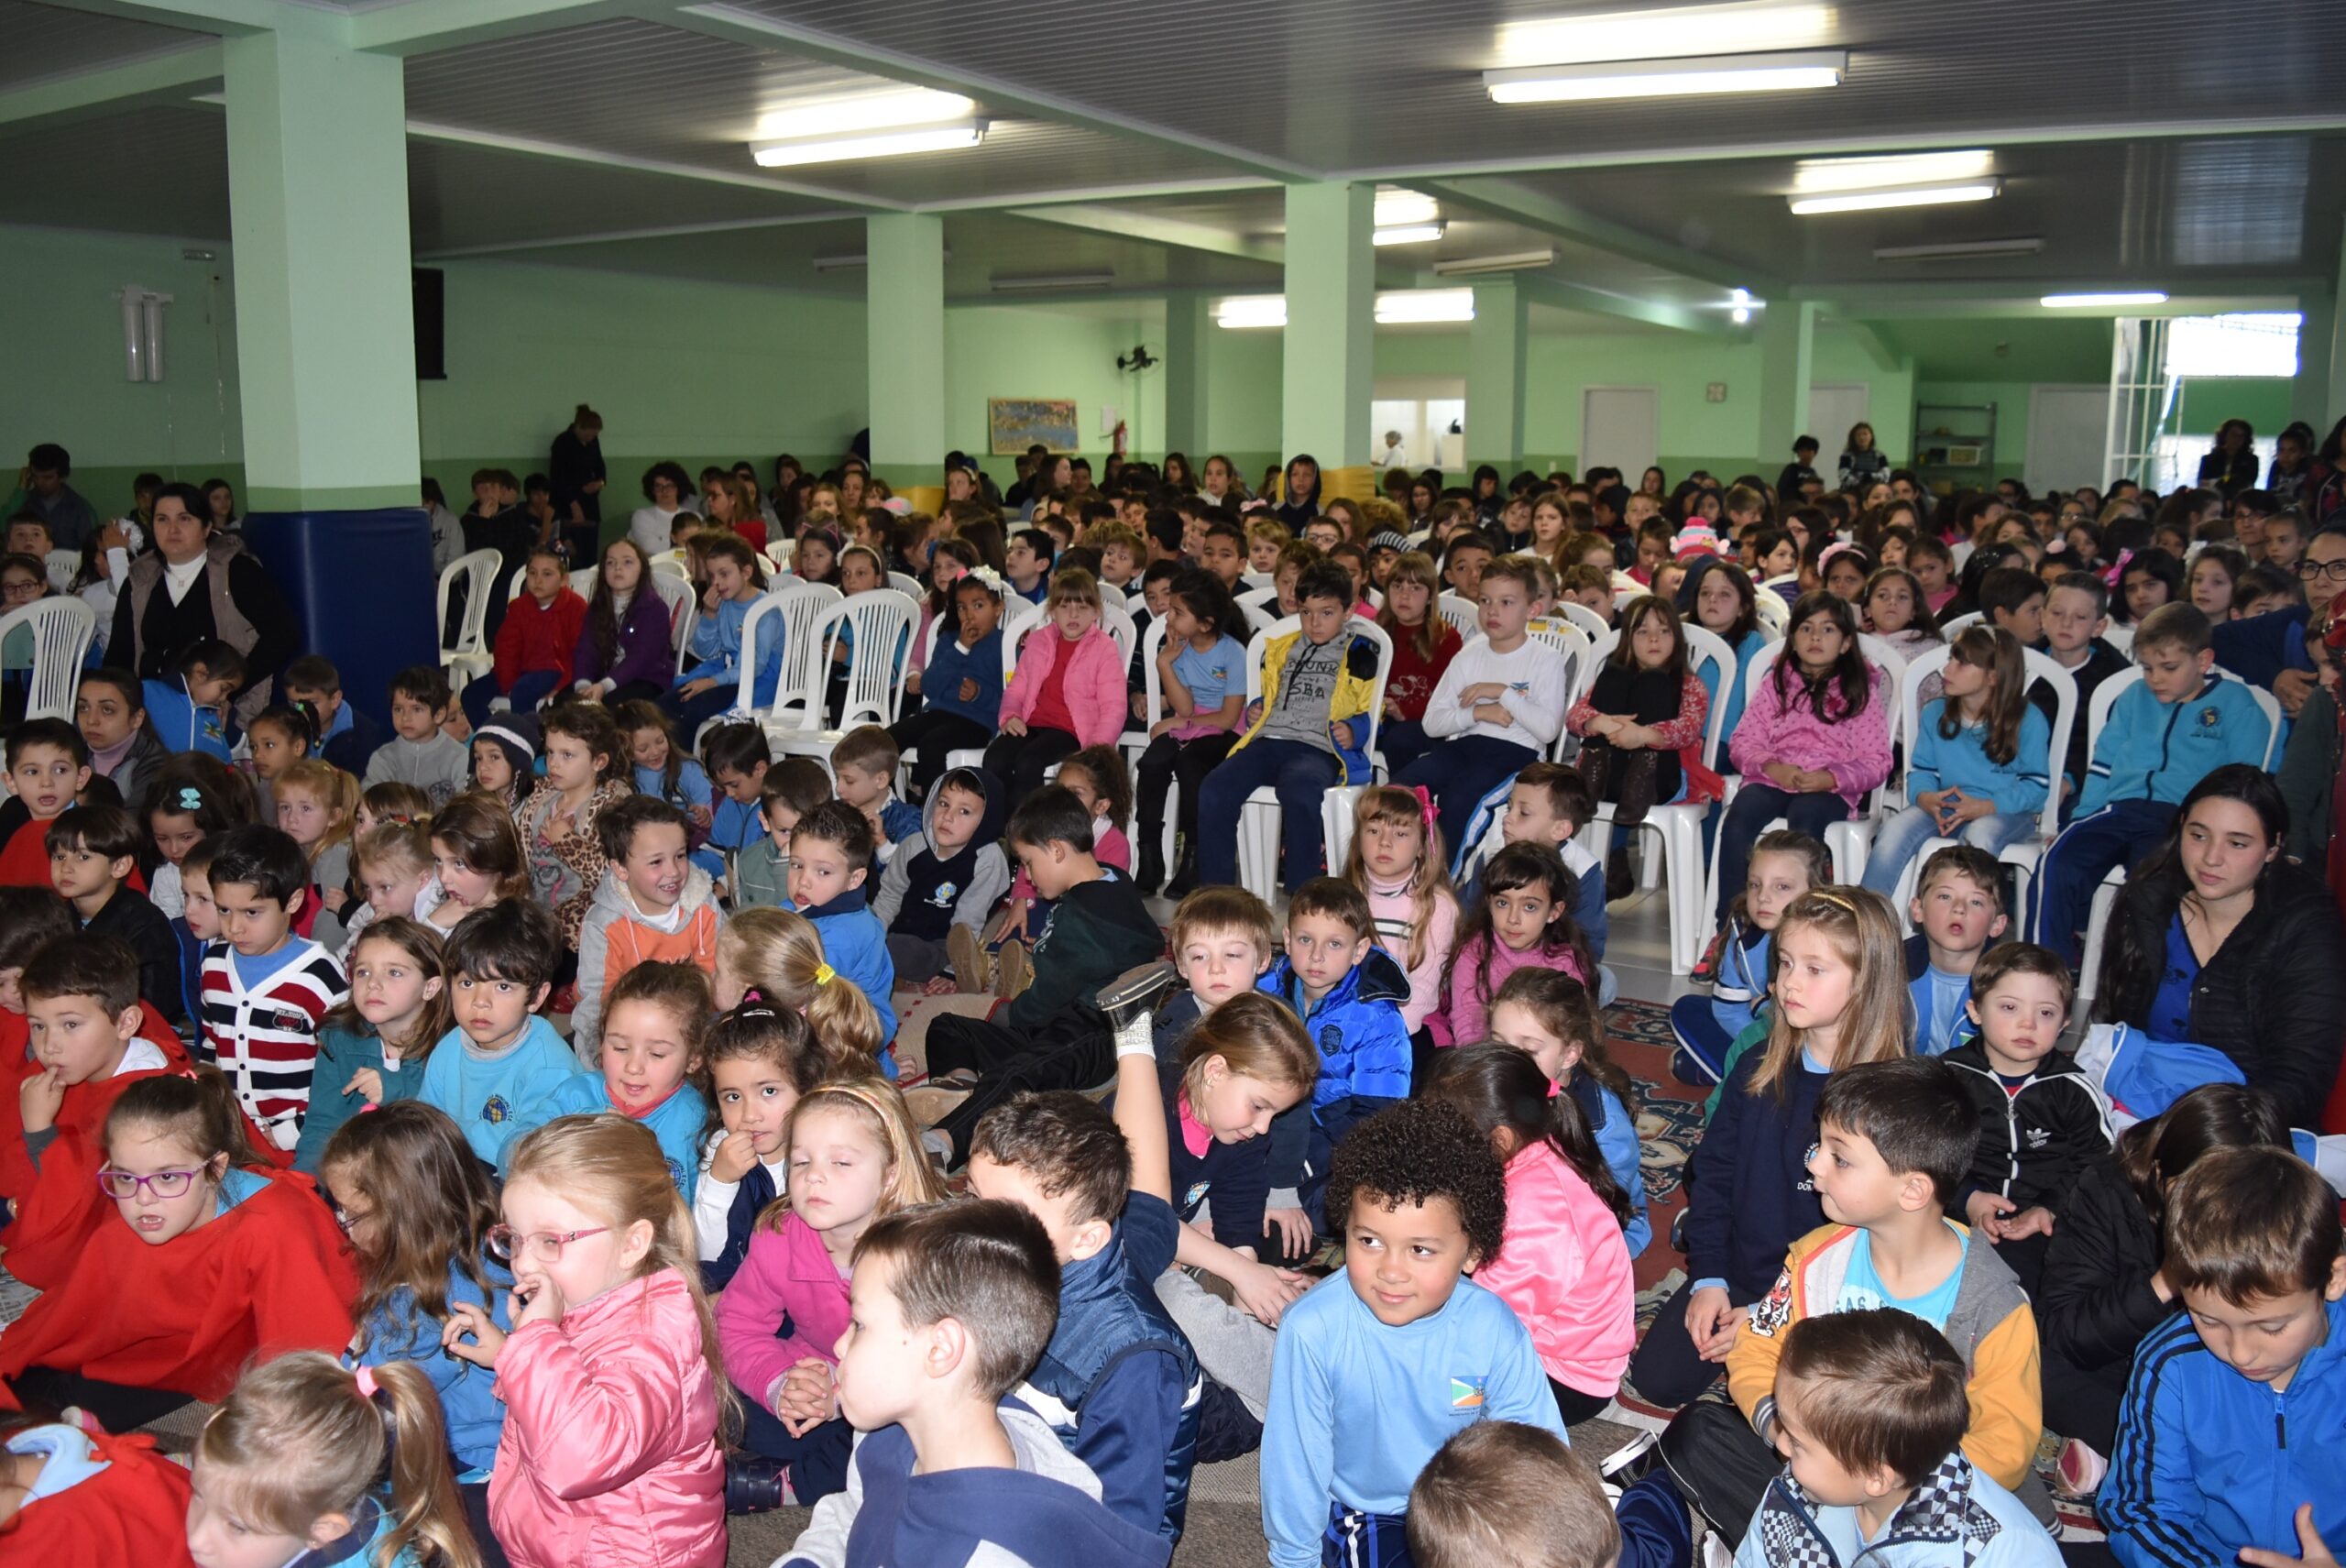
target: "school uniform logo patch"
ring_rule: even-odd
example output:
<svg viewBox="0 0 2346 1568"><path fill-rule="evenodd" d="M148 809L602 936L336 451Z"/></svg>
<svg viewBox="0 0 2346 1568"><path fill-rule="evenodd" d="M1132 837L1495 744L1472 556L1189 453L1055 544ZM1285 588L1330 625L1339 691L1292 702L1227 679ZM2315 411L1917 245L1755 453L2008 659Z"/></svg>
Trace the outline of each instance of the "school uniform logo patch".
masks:
<svg viewBox="0 0 2346 1568"><path fill-rule="evenodd" d="M939 908L951 908L959 893L958 884L948 879L938 885L925 902L930 906Z"/></svg>
<svg viewBox="0 0 2346 1568"><path fill-rule="evenodd" d="M1323 1054L1332 1054L1341 1047L1343 1041L1342 1031L1332 1024L1322 1027L1319 1035L1319 1046Z"/></svg>
<svg viewBox="0 0 2346 1568"><path fill-rule="evenodd" d="M492 1124L500 1124L509 1120L512 1113L511 1107L502 1096L493 1095L484 1102L481 1112L481 1119Z"/></svg>
<svg viewBox="0 0 2346 1568"><path fill-rule="evenodd" d="M1184 1212L1191 1211L1205 1199L1211 1185L1211 1181L1197 1181L1187 1190L1180 1206Z"/></svg>
<svg viewBox="0 0 2346 1568"><path fill-rule="evenodd" d="M1455 1410L1479 1409L1485 1405L1486 1375L1453 1376L1450 1378L1451 1408Z"/></svg>
<svg viewBox="0 0 2346 1568"><path fill-rule="evenodd" d="M2210 705L2200 711L2198 718L2200 728L2212 735L2219 732L2221 716L2220 711L2217 707Z"/></svg>

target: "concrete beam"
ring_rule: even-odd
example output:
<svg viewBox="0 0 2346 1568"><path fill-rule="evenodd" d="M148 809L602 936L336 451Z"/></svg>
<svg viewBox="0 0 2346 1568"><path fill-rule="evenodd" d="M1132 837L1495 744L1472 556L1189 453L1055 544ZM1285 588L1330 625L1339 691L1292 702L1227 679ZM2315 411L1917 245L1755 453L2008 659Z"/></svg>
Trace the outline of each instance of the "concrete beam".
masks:
<svg viewBox="0 0 2346 1568"><path fill-rule="evenodd" d="M1749 335L1749 327L1738 327L1726 311L1706 312L1659 302L1645 301L1536 273L1513 274L1532 302L1576 312L1611 316L1670 329L1737 341ZM1440 279L1440 286L1453 286L1474 280Z"/></svg>
<svg viewBox="0 0 2346 1568"><path fill-rule="evenodd" d="M906 211L905 203L763 176L617 154L602 149L411 119L406 125L411 137L483 148L562 161L579 163L828 202L858 214L877 211Z"/></svg>
<svg viewBox="0 0 2346 1568"><path fill-rule="evenodd" d="M402 4L357 12L350 19L352 47L364 50L402 56L439 51L481 42L632 15L643 9L642 0L629 4L619 0L407 0Z"/></svg>
<svg viewBox="0 0 2346 1568"><path fill-rule="evenodd" d="M345 16L323 8L283 4L280 0L42 0L60 8L224 36L236 36L268 30L287 30L304 27L330 30L345 23Z"/></svg>
<svg viewBox="0 0 2346 1568"><path fill-rule="evenodd" d="M22 83L0 93L0 125L21 130L37 125L68 123L158 102L184 102L197 92L217 90L223 78L222 48L217 39L209 39L167 52L88 71Z"/></svg>
<svg viewBox="0 0 2346 1568"><path fill-rule="evenodd" d="M1067 204L1008 209L1003 215L1158 245L1284 266L1286 247L1281 239L1244 236L1217 226L1106 205Z"/></svg>
<svg viewBox="0 0 2346 1568"><path fill-rule="evenodd" d="M1780 291L1781 282L1763 271L1723 257L1702 253L1589 213L1570 203L1501 179L1410 180L1411 187L1443 203L1551 234L1627 258L1730 289L1740 286L1764 297Z"/></svg>

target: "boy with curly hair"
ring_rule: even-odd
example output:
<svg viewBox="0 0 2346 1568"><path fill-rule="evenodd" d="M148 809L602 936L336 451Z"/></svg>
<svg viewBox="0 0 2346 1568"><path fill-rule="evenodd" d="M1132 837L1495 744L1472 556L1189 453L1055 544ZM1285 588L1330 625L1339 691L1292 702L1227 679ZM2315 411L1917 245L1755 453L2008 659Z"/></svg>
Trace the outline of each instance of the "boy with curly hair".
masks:
<svg viewBox="0 0 2346 1568"><path fill-rule="evenodd" d="M1306 1568L1324 1561L1393 1568L1409 1563L1403 1525L1413 1481L1452 1435L1481 1420L1519 1421L1563 1436L1562 1420L1527 1329L1501 1299L1464 1276L1499 1251L1507 1225L1504 1170L1496 1154L1461 1111L1442 1102L1405 1100L1363 1121L1336 1151L1325 1196L1330 1224L1344 1244L1345 1270L1321 1282L1286 1310L1279 1326L1261 1459L1263 1517L1273 1568Z"/></svg>

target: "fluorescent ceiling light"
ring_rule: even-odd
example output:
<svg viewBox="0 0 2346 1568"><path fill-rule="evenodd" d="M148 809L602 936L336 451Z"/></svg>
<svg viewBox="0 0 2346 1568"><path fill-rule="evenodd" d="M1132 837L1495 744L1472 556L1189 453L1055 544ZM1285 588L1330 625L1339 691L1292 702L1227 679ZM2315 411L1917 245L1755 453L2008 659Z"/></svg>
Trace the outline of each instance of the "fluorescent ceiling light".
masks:
<svg viewBox="0 0 2346 1568"><path fill-rule="evenodd" d="M812 269L819 272L848 269L861 269L868 266L867 253L850 253L815 257L811 262ZM949 263L953 258L953 251L947 246L942 254L942 258Z"/></svg>
<svg viewBox="0 0 2346 1568"><path fill-rule="evenodd" d="M967 120L975 114L977 104L962 95L914 87L890 87L873 91L840 93L793 103L761 115L751 139L760 142L860 135L876 131Z"/></svg>
<svg viewBox="0 0 2346 1568"><path fill-rule="evenodd" d="M2146 291L2046 295L2041 298L2040 304L2047 308L2083 308L2162 304L2168 301L2166 292Z"/></svg>
<svg viewBox="0 0 2346 1568"><path fill-rule="evenodd" d="M1459 276L1543 269L1552 264L1557 254L1551 247L1541 250L1436 261L1431 269L1438 276Z"/></svg>
<svg viewBox="0 0 2346 1568"><path fill-rule="evenodd" d="M1373 245L1379 247L1418 244L1436 241L1442 237L1446 225L1440 221L1376 228L1373 233Z"/></svg>
<svg viewBox="0 0 2346 1568"><path fill-rule="evenodd" d="M988 122L971 119L959 124L872 133L854 136L755 143L751 148L754 160L762 167L773 168L824 163L877 157L958 149L980 145Z"/></svg>
<svg viewBox="0 0 2346 1568"><path fill-rule="evenodd" d="M1876 261L1917 261L1977 259L2039 254L2045 246L2041 236L2018 236L2003 239L1877 247L1872 252Z"/></svg>
<svg viewBox="0 0 2346 1568"><path fill-rule="evenodd" d="M1093 270L1049 274L996 275L990 280L991 289L996 292L1084 288L1102 288L1113 285L1115 274L1109 268Z"/></svg>
<svg viewBox="0 0 2346 1568"><path fill-rule="evenodd" d="M1474 292L1471 288L1443 290L1401 291L1376 296L1375 320L1380 324L1407 324L1470 322L1474 319Z"/></svg>
<svg viewBox="0 0 2346 1568"><path fill-rule="evenodd" d="M1835 36L1836 20L1833 5L1814 4L1768 5L1728 4L1653 9L1507 23L1499 27L1498 57L1515 64L1647 60L1685 55L1793 48L1826 43Z"/></svg>
<svg viewBox="0 0 2346 1568"><path fill-rule="evenodd" d="M1466 323L1474 319L1473 290L1466 288L1444 290L1395 291L1375 296L1375 321L1379 324L1421 324ZM1283 294L1226 297L1216 308L1216 323L1225 329L1241 330L1285 327L1288 309Z"/></svg>
<svg viewBox="0 0 2346 1568"><path fill-rule="evenodd" d="M1432 198L1417 192L1395 188L1380 188L1376 193L1374 203L1374 223L1378 228L1420 225L1434 222L1440 215L1439 203Z"/></svg>
<svg viewBox="0 0 2346 1568"><path fill-rule="evenodd" d="M1749 306L1738 304L1731 310L1731 320L1737 324L1746 324L1750 321L1751 312Z"/></svg>
<svg viewBox="0 0 2346 1568"><path fill-rule="evenodd" d="M1794 166L1793 192L1803 194L1975 180L1992 172L1993 153L1984 149L1801 161Z"/></svg>
<svg viewBox="0 0 2346 1568"><path fill-rule="evenodd" d="M1484 71L1484 82L1491 100L1502 104L1531 104L1825 88L1838 85L1847 66L1847 50L1819 50L1514 68Z"/></svg>
<svg viewBox="0 0 2346 1568"><path fill-rule="evenodd" d="M1982 180L1791 197L1788 203L1793 214L1811 215L1905 207L1957 203L1990 200L2001 193L2001 179L1992 177Z"/></svg>

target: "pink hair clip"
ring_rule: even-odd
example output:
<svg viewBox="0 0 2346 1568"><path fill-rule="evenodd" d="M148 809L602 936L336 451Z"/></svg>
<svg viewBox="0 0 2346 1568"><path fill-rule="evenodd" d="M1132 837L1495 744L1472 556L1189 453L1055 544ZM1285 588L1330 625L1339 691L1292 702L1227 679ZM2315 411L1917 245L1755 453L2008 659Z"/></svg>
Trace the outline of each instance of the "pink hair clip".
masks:
<svg viewBox="0 0 2346 1568"><path fill-rule="evenodd" d="M378 1385L372 1365L361 1365L355 1371L356 1385L362 1397L369 1400L374 1399L378 1392Z"/></svg>
<svg viewBox="0 0 2346 1568"><path fill-rule="evenodd" d="M1423 826L1430 831L1437 825L1438 814L1433 799L1428 787L1421 784L1409 787L1420 805Z"/></svg>

